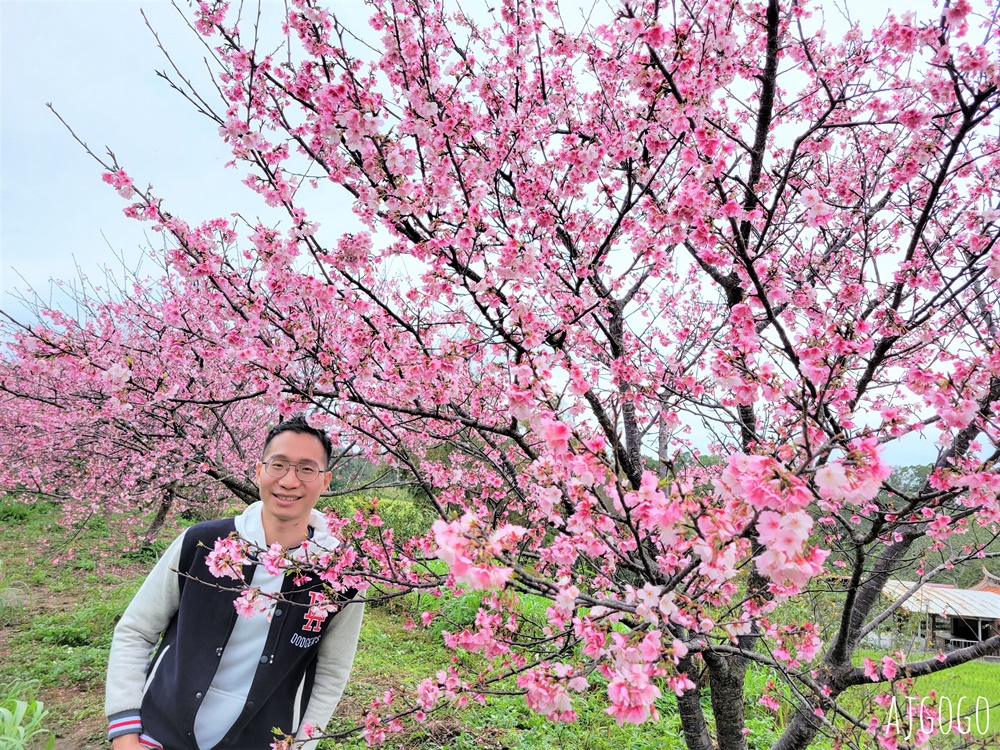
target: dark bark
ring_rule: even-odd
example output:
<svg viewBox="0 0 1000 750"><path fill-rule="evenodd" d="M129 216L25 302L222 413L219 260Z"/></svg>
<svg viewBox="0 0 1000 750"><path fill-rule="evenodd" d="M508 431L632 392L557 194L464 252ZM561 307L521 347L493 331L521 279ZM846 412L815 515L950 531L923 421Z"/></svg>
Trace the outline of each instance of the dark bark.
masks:
<svg viewBox="0 0 1000 750"><path fill-rule="evenodd" d="M994 656L1000 649L1000 635L996 635L981 642L950 652L941 660L933 658L911 663L900 668L900 674L906 678L916 678L952 668L984 656ZM847 685L869 684L871 681L862 668L856 667L842 680Z"/></svg>
<svg viewBox="0 0 1000 750"><path fill-rule="evenodd" d="M796 710L787 728L778 741L772 746L771 750L801 750L809 746L822 726L821 721L813 712L813 707L806 705L800 705Z"/></svg>
<svg viewBox="0 0 1000 750"><path fill-rule="evenodd" d="M763 164L774 111L778 67L779 27L779 9L777 0L769 0L766 13L767 33L767 45L764 69L761 78L762 83L754 143L751 149L751 167L747 182L743 206L747 212L751 212L759 203L756 193L756 187L763 171ZM743 220L740 227L740 234L744 248L748 247L752 231L751 221Z"/></svg>
<svg viewBox="0 0 1000 750"><path fill-rule="evenodd" d="M744 683L748 663L745 658L734 655L723 656L706 651L703 655L708 665L712 707L715 720L716 734L719 750L747 750L746 736L743 731L745 724L744 701Z"/></svg>
<svg viewBox="0 0 1000 750"><path fill-rule="evenodd" d="M686 674L697 685L677 698L678 712L687 750L715 750L701 701L702 695L700 681L697 676L698 669L693 659L689 656L679 660L678 672ZM670 469L669 464L669 445L665 421L661 418L658 425L658 476L660 480L668 479Z"/></svg>
<svg viewBox="0 0 1000 750"><path fill-rule="evenodd" d="M621 415L625 439L625 453L618 458L622 461L622 468L634 488L638 488L641 483L642 466L641 445L641 437L635 410L628 393L630 388L626 383L620 387L624 397L621 402ZM610 302L610 316L608 324L609 342L613 354L616 358L624 355L624 336L625 326L622 306L616 302Z"/></svg>
<svg viewBox="0 0 1000 750"><path fill-rule="evenodd" d="M685 657L678 662L678 671L687 673L690 679L698 685L677 698L678 713L680 718L685 741L688 750L715 750L701 703L701 688L695 675L697 670L693 661L690 657Z"/></svg>
<svg viewBox="0 0 1000 750"><path fill-rule="evenodd" d="M707 663L718 750L746 750L747 742L745 733L744 690L748 660L743 656L715 654L706 651L703 655ZM774 111L777 83L779 36L779 0L769 0L766 13L767 41L754 144L751 150L751 161L743 207L749 212L757 206L756 188L763 171L765 153ZM739 406L739 415L742 449L750 453L756 440L756 415L752 405ZM747 250L751 234L750 221L743 221L737 238L748 270L753 276L753 263ZM767 582L754 571L749 582L751 597L766 597ZM745 298L744 291L735 285L726 289L727 305L731 309ZM751 651L756 647L757 638L740 637L739 642L741 648ZM764 549L754 549L754 555L760 554Z"/></svg>
<svg viewBox="0 0 1000 750"><path fill-rule="evenodd" d="M164 490L156 515L144 536L143 545L151 545L155 540L158 534L165 522L171 508L172 508L175 495L175 483L171 482Z"/></svg>
<svg viewBox="0 0 1000 750"><path fill-rule="evenodd" d="M248 505L253 503L260 499L258 489L254 484L244 479L220 472L216 469L209 469L206 473L221 483L228 489L238 498Z"/></svg>

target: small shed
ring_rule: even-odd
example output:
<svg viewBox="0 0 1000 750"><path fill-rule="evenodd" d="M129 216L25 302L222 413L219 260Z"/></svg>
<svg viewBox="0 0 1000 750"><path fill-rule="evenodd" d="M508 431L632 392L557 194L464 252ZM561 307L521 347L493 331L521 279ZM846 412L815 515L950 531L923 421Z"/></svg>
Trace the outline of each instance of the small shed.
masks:
<svg viewBox="0 0 1000 750"><path fill-rule="evenodd" d="M918 634L930 648L947 651L975 644L1000 632L1000 577L994 576L984 569L984 580L967 590L944 584L926 583L901 605L901 609L909 613L922 615L918 630ZM916 582L890 579L883 589L883 595L892 599L898 599L914 586Z"/></svg>

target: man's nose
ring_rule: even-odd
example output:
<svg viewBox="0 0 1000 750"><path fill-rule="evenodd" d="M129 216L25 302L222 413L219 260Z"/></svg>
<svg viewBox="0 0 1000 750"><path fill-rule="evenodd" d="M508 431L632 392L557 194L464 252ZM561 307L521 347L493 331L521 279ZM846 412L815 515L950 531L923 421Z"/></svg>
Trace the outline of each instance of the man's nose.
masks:
<svg viewBox="0 0 1000 750"><path fill-rule="evenodd" d="M279 483L280 485L290 487L296 486L302 482L298 477L297 471L295 467L289 467L288 471L284 476L280 478Z"/></svg>

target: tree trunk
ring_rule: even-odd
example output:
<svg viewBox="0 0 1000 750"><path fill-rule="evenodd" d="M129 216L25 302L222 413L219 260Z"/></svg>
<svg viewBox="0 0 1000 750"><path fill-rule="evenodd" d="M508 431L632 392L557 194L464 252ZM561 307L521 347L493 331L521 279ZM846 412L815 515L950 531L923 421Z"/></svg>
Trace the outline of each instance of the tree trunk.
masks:
<svg viewBox="0 0 1000 750"><path fill-rule="evenodd" d="M821 721L813 712L811 707L804 705L797 708L787 728L777 742L773 745L771 750L803 750L809 746L821 727Z"/></svg>
<svg viewBox="0 0 1000 750"><path fill-rule="evenodd" d="M711 702L714 716L719 750L747 750L746 736L743 731L745 725L744 702L744 684L748 661L739 656L724 656L705 651L711 691Z"/></svg>
<svg viewBox="0 0 1000 750"><path fill-rule="evenodd" d="M678 670L687 673L690 679L698 685L677 698L678 711L686 745L689 750L714 750L714 746L701 704L701 690L700 681L695 678L696 670L693 660L688 656L679 661Z"/></svg>
<svg viewBox="0 0 1000 750"><path fill-rule="evenodd" d="M152 545L163 526L168 515L173 505L175 494L176 482L171 482L165 487L156 515L144 536L143 544L147 546Z"/></svg>
<svg viewBox="0 0 1000 750"><path fill-rule="evenodd" d="M260 499L258 488L252 483L229 474L225 474L215 469L209 469L206 473L213 478L219 481L237 497L248 505L253 503Z"/></svg>

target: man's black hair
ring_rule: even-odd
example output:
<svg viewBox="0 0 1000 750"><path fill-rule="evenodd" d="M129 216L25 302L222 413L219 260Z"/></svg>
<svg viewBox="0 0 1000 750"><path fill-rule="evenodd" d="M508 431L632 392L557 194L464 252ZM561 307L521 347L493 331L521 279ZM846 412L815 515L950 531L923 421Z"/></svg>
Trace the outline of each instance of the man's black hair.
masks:
<svg viewBox="0 0 1000 750"><path fill-rule="evenodd" d="M332 453L332 443L326 431L310 426L304 413L298 413L281 422L270 430L265 439L262 451L262 456L266 451L267 447L274 438L285 432L292 432L300 434L312 435L319 440L324 450L325 458L324 470L329 470Z"/></svg>

